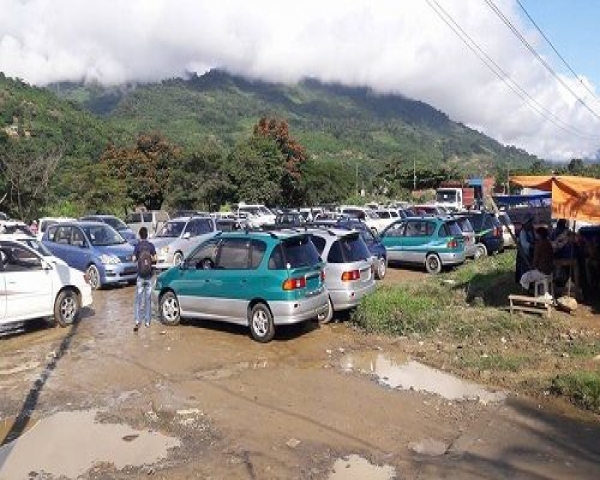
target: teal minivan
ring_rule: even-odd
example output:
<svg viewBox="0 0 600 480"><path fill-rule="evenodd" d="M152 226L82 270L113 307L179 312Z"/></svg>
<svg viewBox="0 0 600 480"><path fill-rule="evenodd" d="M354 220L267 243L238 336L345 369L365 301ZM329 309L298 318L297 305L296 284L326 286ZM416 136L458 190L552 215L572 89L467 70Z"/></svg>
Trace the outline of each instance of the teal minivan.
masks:
<svg viewBox="0 0 600 480"><path fill-rule="evenodd" d="M179 266L171 268L157 277L153 294L160 320L166 325L177 325L181 318L197 318L235 323L249 327L252 337L259 342L268 342L273 338L276 326L294 324L319 317L328 311L328 295L324 285L324 265L309 236L302 233L243 231L220 233L196 247Z"/></svg>
<svg viewBox="0 0 600 480"><path fill-rule="evenodd" d="M444 267L460 265L465 261L465 239L457 220L451 217L408 217L408 218L394 222L381 233L380 237L381 241L386 248L390 264L393 262L424 266L428 273L435 274L440 273Z"/></svg>

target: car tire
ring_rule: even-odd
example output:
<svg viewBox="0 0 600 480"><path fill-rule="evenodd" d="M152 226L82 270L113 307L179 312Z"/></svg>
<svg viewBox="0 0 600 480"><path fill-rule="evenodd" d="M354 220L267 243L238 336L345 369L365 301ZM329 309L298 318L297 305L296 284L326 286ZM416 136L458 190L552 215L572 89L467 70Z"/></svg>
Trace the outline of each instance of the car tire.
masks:
<svg viewBox="0 0 600 480"><path fill-rule="evenodd" d="M328 308L327 312L321 315L317 316L317 321L318 319L319 324L326 324L330 322L333 318L334 313L334 309L331 298L329 296L328 299Z"/></svg>
<svg viewBox="0 0 600 480"><path fill-rule="evenodd" d="M174 266L178 266L183 262L184 258L184 257L183 253L178 251L178 252L175 253L173 259L173 264Z"/></svg>
<svg viewBox="0 0 600 480"><path fill-rule="evenodd" d="M482 257L486 257L488 255L488 251L486 246L482 243L478 243L476 246L475 254L474 258L477 259Z"/></svg>
<svg viewBox="0 0 600 480"><path fill-rule="evenodd" d="M387 270L388 262L386 258L382 257L383 258L378 259L378 264L375 273L375 278L378 280L382 280L384 279L387 272Z"/></svg>
<svg viewBox="0 0 600 480"><path fill-rule="evenodd" d="M175 293L171 291L168 291L161 296L159 302L159 315L161 323L172 326L178 325L181 320L181 313L178 299Z"/></svg>
<svg viewBox="0 0 600 480"><path fill-rule="evenodd" d="M438 254L431 253L426 256L425 265L426 271L430 274L439 274L442 270L442 263Z"/></svg>
<svg viewBox="0 0 600 480"><path fill-rule="evenodd" d="M93 264L87 268L86 273L87 278L92 290L98 290L102 287L100 273L97 267Z"/></svg>
<svg viewBox="0 0 600 480"><path fill-rule="evenodd" d="M54 320L62 327L66 327L76 322L79 317L80 307L79 296L73 289L65 289L59 293L55 301L54 308Z"/></svg>
<svg viewBox="0 0 600 480"><path fill-rule="evenodd" d="M257 303L251 310L249 316L249 325L251 334L254 340L261 343L268 343L273 339L275 332L275 327L272 314L267 306L263 303Z"/></svg>

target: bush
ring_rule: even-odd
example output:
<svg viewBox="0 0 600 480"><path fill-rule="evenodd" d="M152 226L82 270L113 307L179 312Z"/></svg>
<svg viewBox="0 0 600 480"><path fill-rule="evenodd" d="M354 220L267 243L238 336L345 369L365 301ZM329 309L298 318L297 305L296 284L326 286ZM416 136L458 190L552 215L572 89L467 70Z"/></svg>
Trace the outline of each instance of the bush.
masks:
<svg viewBox="0 0 600 480"><path fill-rule="evenodd" d="M371 295L365 297L353 315L353 320L367 331L400 335L406 335L412 333L427 333L433 331L437 326L439 322L438 304L434 296L415 293L418 288L381 287Z"/></svg>
<svg viewBox="0 0 600 480"><path fill-rule="evenodd" d="M584 408L600 413L600 372L580 371L582 372L575 372L559 375L552 381L551 392L557 395L562 395L567 397L574 403Z"/></svg>

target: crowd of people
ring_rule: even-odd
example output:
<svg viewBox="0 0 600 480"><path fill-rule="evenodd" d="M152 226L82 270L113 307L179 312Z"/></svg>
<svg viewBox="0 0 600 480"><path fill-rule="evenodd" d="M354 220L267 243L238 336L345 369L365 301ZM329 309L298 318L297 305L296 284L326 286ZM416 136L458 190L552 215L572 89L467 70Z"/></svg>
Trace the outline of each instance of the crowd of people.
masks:
<svg viewBox="0 0 600 480"><path fill-rule="evenodd" d="M556 286L564 286L570 281L574 287L580 288L584 296L589 296L598 290L600 275L600 238L596 235L585 235L577 233L570 229L567 220L563 219L558 220L555 228L550 230L545 226L534 226L533 218L529 218L524 222L518 235L518 248L515 275L516 282L521 284L523 288L533 293L533 284L537 281L550 277Z"/></svg>

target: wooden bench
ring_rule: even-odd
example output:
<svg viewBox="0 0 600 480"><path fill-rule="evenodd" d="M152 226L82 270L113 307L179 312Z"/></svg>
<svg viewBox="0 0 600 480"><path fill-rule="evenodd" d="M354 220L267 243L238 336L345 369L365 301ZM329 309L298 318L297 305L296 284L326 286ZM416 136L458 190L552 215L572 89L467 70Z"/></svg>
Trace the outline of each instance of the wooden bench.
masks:
<svg viewBox="0 0 600 480"><path fill-rule="evenodd" d="M521 311L531 313L535 313L544 314L550 318L551 314L553 301L551 298L527 296L512 294L508 296L510 303L510 313L512 314L516 311Z"/></svg>

